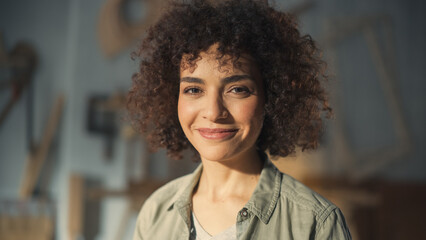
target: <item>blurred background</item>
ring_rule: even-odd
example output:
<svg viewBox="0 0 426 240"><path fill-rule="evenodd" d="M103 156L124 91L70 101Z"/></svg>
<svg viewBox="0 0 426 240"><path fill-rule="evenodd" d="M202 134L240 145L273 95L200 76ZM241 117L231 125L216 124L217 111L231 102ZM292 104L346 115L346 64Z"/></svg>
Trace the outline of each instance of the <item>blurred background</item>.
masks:
<svg viewBox="0 0 426 240"><path fill-rule="evenodd" d="M147 28L161 13L166 2L161 0L66 0L48 1L0 0L0 239L131 239L137 214L144 199L153 191L167 181L192 171L196 165L188 157L180 161L170 161L163 151L150 153L143 138L133 131L126 120L125 109L125 96L131 84L131 75L138 70L138 63L131 60L130 55ZM335 115L327 124L326 132L317 151L273 160L278 167L328 198L341 208L345 215L354 239L426 239L423 218L426 214L426 106L426 46L426 2L419 0L357 0L277 0L273 3L278 9L291 12L299 18L301 31L312 36L323 51L332 78L327 87L330 93Z"/></svg>

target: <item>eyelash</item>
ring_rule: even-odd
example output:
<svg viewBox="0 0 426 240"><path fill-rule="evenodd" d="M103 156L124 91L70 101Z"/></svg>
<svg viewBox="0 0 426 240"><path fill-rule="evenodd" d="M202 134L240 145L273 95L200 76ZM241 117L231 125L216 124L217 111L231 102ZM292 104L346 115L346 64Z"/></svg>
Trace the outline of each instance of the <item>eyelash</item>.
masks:
<svg viewBox="0 0 426 240"><path fill-rule="evenodd" d="M228 92L240 95L248 95L253 93L247 87L243 86L234 86L236 87L232 87ZM184 94L192 95L196 95L202 93L203 91L201 88L192 86L186 87L183 91Z"/></svg>
<svg viewBox="0 0 426 240"><path fill-rule="evenodd" d="M242 93L244 93L251 94L250 90L246 87L242 86L236 86L238 87L234 87L229 91L232 92L233 92L237 94ZM238 89L239 90L243 90L242 91L236 92L233 91Z"/></svg>
<svg viewBox="0 0 426 240"><path fill-rule="evenodd" d="M203 91L199 88L195 87L188 87L184 89L183 92L185 94L187 94L194 95L202 92ZM196 93L195 93L194 90L196 91L200 91Z"/></svg>

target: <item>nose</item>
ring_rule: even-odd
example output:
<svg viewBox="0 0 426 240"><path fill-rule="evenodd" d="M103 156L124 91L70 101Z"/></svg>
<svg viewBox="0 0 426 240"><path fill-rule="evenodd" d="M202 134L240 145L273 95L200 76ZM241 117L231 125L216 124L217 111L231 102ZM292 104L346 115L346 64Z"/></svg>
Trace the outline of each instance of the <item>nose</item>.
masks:
<svg viewBox="0 0 426 240"><path fill-rule="evenodd" d="M223 101L223 98L217 94L212 94L212 95L205 98L205 103L203 111L203 118L207 119L213 122L217 121L221 119L225 119L228 117L229 113Z"/></svg>

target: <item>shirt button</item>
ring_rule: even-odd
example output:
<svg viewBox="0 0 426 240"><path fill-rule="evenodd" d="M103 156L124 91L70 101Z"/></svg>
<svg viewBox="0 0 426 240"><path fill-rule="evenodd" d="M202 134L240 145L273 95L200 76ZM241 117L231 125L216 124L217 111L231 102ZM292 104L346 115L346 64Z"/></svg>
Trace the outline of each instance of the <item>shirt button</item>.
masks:
<svg viewBox="0 0 426 240"><path fill-rule="evenodd" d="M248 216L248 212L246 208L243 209L243 211L242 209L240 213L242 217L247 217Z"/></svg>

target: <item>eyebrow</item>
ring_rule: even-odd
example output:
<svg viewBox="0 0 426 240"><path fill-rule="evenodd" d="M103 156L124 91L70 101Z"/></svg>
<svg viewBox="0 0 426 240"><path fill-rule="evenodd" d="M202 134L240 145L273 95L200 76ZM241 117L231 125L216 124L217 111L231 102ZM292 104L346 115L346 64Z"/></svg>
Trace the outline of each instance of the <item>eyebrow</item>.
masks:
<svg viewBox="0 0 426 240"><path fill-rule="evenodd" d="M231 75L233 76L226 77L220 80L225 84L227 84L240 81L246 79L253 81L255 80L249 75ZM180 79L180 82L195 83L204 84L204 80L199 78L193 77L184 77Z"/></svg>

